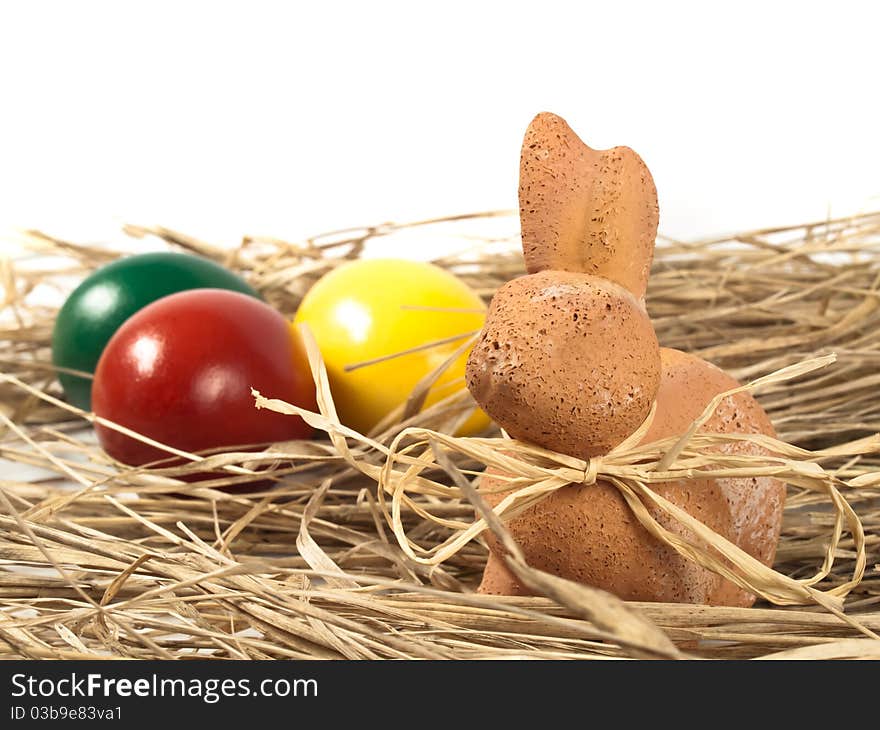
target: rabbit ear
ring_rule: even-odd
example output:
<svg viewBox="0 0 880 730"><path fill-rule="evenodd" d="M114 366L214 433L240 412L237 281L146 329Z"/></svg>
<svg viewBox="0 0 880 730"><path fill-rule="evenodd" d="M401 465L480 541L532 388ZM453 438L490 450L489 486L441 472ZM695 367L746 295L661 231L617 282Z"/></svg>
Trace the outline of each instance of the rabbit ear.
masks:
<svg viewBox="0 0 880 730"><path fill-rule="evenodd" d="M519 198L523 248L528 273L551 269L585 273L603 277L626 287L639 299L645 295L659 217L656 189L648 168L637 154L628 147L617 147L607 150L595 150L585 145L561 117L545 112L537 115L526 130L521 156Z"/></svg>

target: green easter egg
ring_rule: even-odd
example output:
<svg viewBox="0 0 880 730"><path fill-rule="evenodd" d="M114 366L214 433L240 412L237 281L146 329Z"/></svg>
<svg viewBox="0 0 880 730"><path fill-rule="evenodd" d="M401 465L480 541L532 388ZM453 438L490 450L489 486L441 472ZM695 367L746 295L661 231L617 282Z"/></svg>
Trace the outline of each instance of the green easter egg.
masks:
<svg viewBox="0 0 880 730"><path fill-rule="evenodd" d="M125 257L99 269L84 280L70 295L59 312L52 335L52 362L56 366L94 374L98 361L107 343L119 327L132 315L150 303L168 295L185 290L207 288L233 290L261 299L259 294L239 276L208 259L186 254L159 252ZM72 404L86 410L91 410L91 380L61 371L59 377L67 399Z"/></svg>

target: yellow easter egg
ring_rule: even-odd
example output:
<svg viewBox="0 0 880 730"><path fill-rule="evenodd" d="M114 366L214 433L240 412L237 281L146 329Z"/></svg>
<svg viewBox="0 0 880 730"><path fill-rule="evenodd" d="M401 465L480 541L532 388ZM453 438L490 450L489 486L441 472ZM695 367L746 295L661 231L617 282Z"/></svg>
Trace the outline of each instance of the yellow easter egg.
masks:
<svg viewBox="0 0 880 730"><path fill-rule="evenodd" d="M365 259L343 264L319 280L306 294L294 320L294 326L306 324L316 339L327 368L332 394L342 423L362 433L368 433L391 411L405 402L421 379L443 364L471 335L482 328L485 317L485 306L477 294L453 274L432 264L398 259ZM431 388L425 402L427 407L465 388L464 373L468 352L464 351ZM458 435L472 435L486 429L491 421L482 411L476 410L460 429ZM346 368L410 350L407 354L353 369Z"/></svg>

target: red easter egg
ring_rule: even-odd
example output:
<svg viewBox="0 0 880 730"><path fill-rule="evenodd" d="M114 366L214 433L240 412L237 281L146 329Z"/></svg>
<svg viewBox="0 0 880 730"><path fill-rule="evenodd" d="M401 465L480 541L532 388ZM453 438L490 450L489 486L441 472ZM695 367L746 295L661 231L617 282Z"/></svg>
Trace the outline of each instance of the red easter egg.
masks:
<svg viewBox="0 0 880 730"><path fill-rule="evenodd" d="M265 303L243 294L219 289L196 289L173 294L151 303L126 320L109 341L97 365L93 385L92 403L95 414L163 443L189 452L310 437L312 430L301 418L255 408L251 387L271 398L278 398L310 410L316 408L315 391L303 344L284 317ZM131 466L170 458L168 453L96 423L96 433L103 448L112 457Z"/></svg>

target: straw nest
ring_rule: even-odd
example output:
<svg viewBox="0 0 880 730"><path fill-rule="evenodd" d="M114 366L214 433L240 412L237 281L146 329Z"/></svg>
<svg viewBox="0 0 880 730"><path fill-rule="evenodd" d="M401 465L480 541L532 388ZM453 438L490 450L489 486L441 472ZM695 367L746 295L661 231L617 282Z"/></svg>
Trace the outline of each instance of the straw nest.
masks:
<svg viewBox="0 0 880 730"><path fill-rule="evenodd" d="M420 406L428 381L373 434L357 434L338 423L318 351L309 347L321 413L303 414L319 431L315 440L272 445L264 450L190 456L199 463L148 470L115 465L95 444L89 421L95 418L63 404L48 353L55 309L40 302L69 290L78 278L127 250L72 243L32 231L21 236L26 254L0 260L0 278L5 296L0 324L0 655L7 658L617 658L880 658L880 398L880 213L686 244L666 240L658 248L647 301L661 343L710 359L750 386L774 421L780 440L762 440L766 457L707 455L705 448L735 438L701 434L698 422L681 437L638 447L632 439L607 456L586 463L508 440L496 432L468 440L450 436L473 406L466 392L423 411ZM632 603L530 568L506 533L503 519L568 483L591 484L598 476L615 484L640 522L671 547L761 596L751 609ZM436 260L489 298L499 285L523 272L513 215L477 214L402 226L386 225L323 236L300 243L250 237L230 251L160 228L126 227L125 234L210 257L242 273L279 311L291 316L307 288L333 266L393 239L456 241L461 253ZM773 571L765 568L651 491L651 484L672 477L691 478L706 474L776 474L789 483L782 538ZM481 533L488 527L506 542L511 569L542 598L501 598L474 594L487 554ZM480 498L479 473L489 463L514 475L507 498L493 513ZM272 488L249 495L222 490L268 462L274 467ZM295 407L254 392L255 406L296 413ZM214 472L213 481L188 484L177 478L187 471ZM672 518L688 528L675 534L661 527Z"/></svg>

